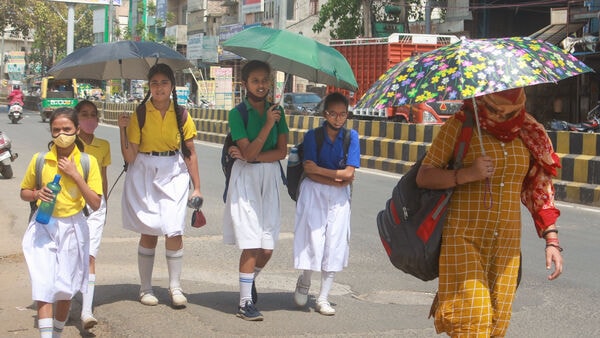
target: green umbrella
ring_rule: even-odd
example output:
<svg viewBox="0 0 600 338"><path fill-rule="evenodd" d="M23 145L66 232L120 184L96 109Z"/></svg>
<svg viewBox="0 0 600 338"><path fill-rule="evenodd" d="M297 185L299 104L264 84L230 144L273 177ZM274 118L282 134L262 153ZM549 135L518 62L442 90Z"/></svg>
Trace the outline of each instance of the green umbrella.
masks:
<svg viewBox="0 0 600 338"><path fill-rule="evenodd" d="M287 31L258 26L241 31L223 43L223 49L234 53L249 60L259 60L269 63L274 69L301 77L313 82L325 84L354 91L359 88L352 70L345 57L334 48L322 44L314 40L301 35Z"/></svg>

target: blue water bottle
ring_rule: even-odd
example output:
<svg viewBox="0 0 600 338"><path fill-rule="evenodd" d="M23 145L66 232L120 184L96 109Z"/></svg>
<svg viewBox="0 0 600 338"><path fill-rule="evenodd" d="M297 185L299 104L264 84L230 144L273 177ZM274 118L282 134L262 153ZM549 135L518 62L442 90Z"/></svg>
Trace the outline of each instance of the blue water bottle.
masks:
<svg viewBox="0 0 600 338"><path fill-rule="evenodd" d="M288 157L287 166L295 166L299 164L300 160L298 151L297 147L293 146L290 150L289 156Z"/></svg>
<svg viewBox="0 0 600 338"><path fill-rule="evenodd" d="M56 174L53 181L47 184L47 186L53 193L53 198L50 202L42 201L38 209L38 212L36 218L36 222L43 224L48 224L52 216L55 206L57 196L61 189L59 182L62 175Z"/></svg>

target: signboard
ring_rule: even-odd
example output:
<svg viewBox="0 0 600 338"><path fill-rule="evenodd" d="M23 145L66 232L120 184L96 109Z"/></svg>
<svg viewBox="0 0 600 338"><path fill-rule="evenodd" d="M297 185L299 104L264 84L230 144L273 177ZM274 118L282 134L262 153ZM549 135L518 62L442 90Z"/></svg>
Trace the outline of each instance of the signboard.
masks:
<svg viewBox="0 0 600 338"><path fill-rule="evenodd" d="M178 105L184 106L187 104L190 92L188 87L184 86L176 86L177 101Z"/></svg>
<svg viewBox="0 0 600 338"><path fill-rule="evenodd" d="M186 58L190 60L194 60L201 59L203 51L202 52L203 44L203 33L199 33L201 34L197 34L189 35L188 38L187 51Z"/></svg>
<svg viewBox="0 0 600 338"><path fill-rule="evenodd" d="M264 11L264 1L262 0L243 0L242 3L242 12L245 16L245 14L260 12Z"/></svg>
<svg viewBox="0 0 600 338"><path fill-rule="evenodd" d="M107 5L111 4L109 0L48 0L50 1L59 2L76 3L94 5ZM113 0L113 5L117 6L121 6L122 2L122 0Z"/></svg>
<svg viewBox="0 0 600 338"><path fill-rule="evenodd" d="M25 75L25 65L26 67L25 58L25 52L21 51L11 51L6 54L5 73L7 73L10 80L14 80L19 81L23 80Z"/></svg>
<svg viewBox="0 0 600 338"><path fill-rule="evenodd" d="M214 74L215 82L215 108L220 109L231 109L233 105L232 85L233 83L233 69L231 68L211 67L211 74Z"/></svg>

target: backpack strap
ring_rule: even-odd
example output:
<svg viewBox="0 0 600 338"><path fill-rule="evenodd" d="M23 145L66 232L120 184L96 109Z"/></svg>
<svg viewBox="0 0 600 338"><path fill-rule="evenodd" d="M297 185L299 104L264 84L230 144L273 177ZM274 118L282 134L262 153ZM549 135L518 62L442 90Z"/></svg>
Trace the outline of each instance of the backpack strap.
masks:
<svg viewBox="0 0 600 338"><path fill-rule="evenodd" d="M35 170L36 186L36 190L37 190L41 189L42 185L42 174L43 166L45 161L45 157L47 153L48 152L40 152L37 157L36 159Z"/></svg>
<svg viewBox="0 0 600 338"><path fill-rule="evenodd" d="M317 155L318 157L324 141L325 135L325 128L321 126L316 128L315 129L315 136L317 148ZM344 162L347 162L348 153L351 137L351 132L346 128L342 128L341 131L344 135L343 143L344 155Z"/></svg>

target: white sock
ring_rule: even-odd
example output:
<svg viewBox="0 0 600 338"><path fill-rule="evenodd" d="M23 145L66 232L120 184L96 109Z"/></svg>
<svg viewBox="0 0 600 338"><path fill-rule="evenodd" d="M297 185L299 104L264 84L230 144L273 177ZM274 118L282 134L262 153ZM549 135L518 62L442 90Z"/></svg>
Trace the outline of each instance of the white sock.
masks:
<svg viewBox="0 0 600 338"><path fill-rule="evenodd" d="M141 246L138 246L138 268L141 282L140 291L147 291L152 290L152 286L151 282L152 276L153 266L155 254L155 248L145 248Z"/></svg>
<svg viewBox="0 0 600 338"><path fill-rule="evenodd" d="M55 338L60 338L61 335L63 331L66 321L59 321L55 319L53 321L53 330L52 337Z"/></svg>
<svg viewBox="0 0 600 338"><path fill-rule="evenodd" d="M82 307L81 316L82 318L92 316L92 306L94 294L95 284L95 280L96 274L89 274L88 279L87 293L82 294Z"/></svg>
<svg viewBox="0 0 600 338"><path fill-rule="evenodd" d="M244 307L247 301L252 302L251 291L252 286L254 279L254 273L244 273L240 272L239 275L240 295L240 299L239 306Z"/></svg>
<svg viewBox="0 0 600 338"><path fill-rule="evenodd" d="M41 338L51 338L53 334L53 318L41 318L43 319L38 319L38 327L40 332Z"/></svg>
<svg viewBox="0 0 600 338"><path fill-rule="evenodd" d="M305 286L310 286L311 284L312 270L303 270L303 274L302 276L301 283Z"/></svg>
<svg viewBox="0 0 600 338"><path fill-rule="evenodd" d="M166 250L166 257L169 276L169 285L171 289L180 288L180 279L182 268L183 259L182 261L183 253L183 248L178 250Z"/></svg>
<svg viewBox="0 0 600 338"><path fill-rule="evenodd" d="M256 279L259 274L262 270L264 268L256 267L254 269L254 279Z"/></svg>
<svg viewBox="0 0 600 338"><path fill-rule="evenodd" d="M321 289L317 301L327 301L329 293L333 284L334 279L335 275L335 272L331 272L323 271L321 273Z"/></svg>

